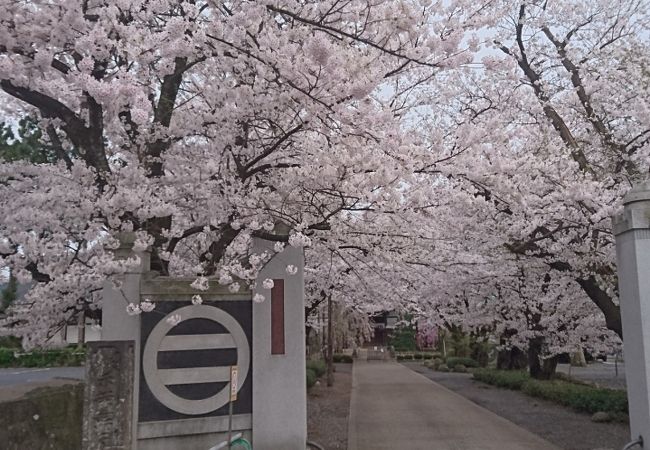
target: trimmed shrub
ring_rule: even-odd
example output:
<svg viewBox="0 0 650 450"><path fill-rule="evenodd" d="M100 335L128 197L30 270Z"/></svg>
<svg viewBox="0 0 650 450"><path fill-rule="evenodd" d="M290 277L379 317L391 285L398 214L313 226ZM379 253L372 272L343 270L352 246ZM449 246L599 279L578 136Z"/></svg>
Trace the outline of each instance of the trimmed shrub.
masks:
<svg viewBox="0 0 650 450"><path fill-rule="evenodd" d="M510 371L486 369L476 369L473 374L473 378L479 381L500 387L515 390L520 390L525 382L527 382L530 378L529 373L522 371Z"/></svg>
<svg viewBox="0 0 650 450"><path fill-rule="evenodd" d="M474 371L473 378L489 384L508 389L519 390L530 396L547 400L569 407L577 411L592 414L603 412L610 414L619 421L627 415L628 411L627 393L623 390L619 390L600 388L591 385L562 380L541 380L531 379L527 372L519 371L506 371L487 369L478 369Z"/></svg>
<svg viewBox="0 0 650 450"><path fill-rule="evenodd" d="M452 369L453 372L462 373L466 373L467 371L467 367L462 364L456 364Z"/></svg>
<svg viewBox="0 0 650 450"><path fill-rule="evenodd" d="M333 353L333 362L338 363L353 363L353 358L351 355L343 354L339 354L335 353L334 355Z"/></svg>
<svg viewBox="0 0 650 450"><path fill-rule="evenodd" d="M324 360L311 360L307 361L306 365L307 369L311 369L315 374L317 378L323 375L327 372L327 366Z"/></svg>
<svg viewBox="0 0 650 450"><path fill-rule="evenodd" d="M306 384L308 389L314 386L318 378L314 370L313 370L309 368L306 371Z"/></svg>
<svg viewBox="0 0 650 450"><path fill-rule="evenodd" d="M0 348L0 367L11 367L14 361L14 350L12 349L4 348Z"/></svg>
<svg viewBox="0 0 650 450"><path fill-rule="evenodd" d="M627 395L625 391L608 389L582 385L572 383L563 381L543 381L530 379L522 387L522 392L532 396L552 401L572 408L577 411L593 414L599 412L628 413L628 408Z"/></svg>
<svg viewBox="0 0 650 450"><path fill-rule="evenodd" d="M449 367L445 364L442 364L437 367L437 371L444 372L448 372L450 371Z"/></svg>
<svg viewBox="0 0 650 450"><path fill-rule="evenodd" d="M446 363L449 367L453 369L457 365L462 365L467 368L469 367L474 368L478 367L478 362L472 358L460 357L447 357Z"/></svg>

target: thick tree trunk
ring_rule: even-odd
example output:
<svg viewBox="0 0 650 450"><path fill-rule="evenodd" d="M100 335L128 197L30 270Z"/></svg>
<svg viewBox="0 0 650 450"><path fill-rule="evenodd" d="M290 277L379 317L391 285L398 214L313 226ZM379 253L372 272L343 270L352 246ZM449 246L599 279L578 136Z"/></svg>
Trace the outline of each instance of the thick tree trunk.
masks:
<svg viewBox="0 0 650 450"><path fill-rule="evenodd" d="M502 370L523 370L527 368L528 364L528 358L526 352L515 346L509 348L505 348L499 351L497 357L497 369ZM515 330L510 329L505 331L500 337L500 345L504 346L508 344L508 340L518 332Z"/></svg>
<svg viewBox="0 0 650 450"><path fill-rule="evenodd" d="M333 368L333 336L332 331L333 311L331 293L328 297L328 341L327 364L327 386L332 386L334 381Z"/></svg>
<svg viewBox="0 0 650 450"><path fill-rule="evenodd" d="M582 278L577 280L578 283L589 297L602 312L605 318L607 328L615 332L623 340L623 335L620 307L614 303L610 295L599 286L595 277L592 275L586 278Z"/></svg>
<svg viewBox="0 0 650 450"><path fill-rule="evenodd" d="M77 331L78 329L77 335L78 333L77 340L78 340L77 344L77 348L82 348L85 342L85 314L83 310L78 314L77 323Z"/></svg>
<svg viewBox="0 0 650 450"><path fill-rule="evenodd" d="M584 352L582 349L578 349L576 352L572 352L570 355L570 362L571 366L580 367L585 367L587 364Z"/></svg>
<svg viewBox="0 0 650 450"><path fill-rule="evenodd" d="M489 361L489 357L487 343L484 341L476 341L471 344L471 353L470 357L477 361L480 367L487 367Z"/></svg>
<svg viewBox="0 0 650 450"><path fill-rule="evenodd" d="M557 365L558 361L558 356L553 356L542 361L542 379L547 380L553 378L556 372Z"/></svg>
<svg viewBox="0 0 650 450"><path fill-rule="evenodd" d="M528 363L527 354L518 347L512 347L512 348L499 351L497 357L497 369L502 370L523 370L527 368Z"/></svg>
<svg viewBox="0 0 650 450"><path fill-rule="evenodd" d="M544 380L548 380L552 378L555 373L557 365L557 356L553 356L549 358L542 359L541 357L544 343L544 339L540 337L529 339L528 358L530 376L535 379Z"/></svg>
<svg viewBox="0 0 650 450"><path fill-rule="evenodd" d="M305 325L305 340L306 356L308 360L311 355L311 341L310 343L313 328L309 325Z"/></svg>

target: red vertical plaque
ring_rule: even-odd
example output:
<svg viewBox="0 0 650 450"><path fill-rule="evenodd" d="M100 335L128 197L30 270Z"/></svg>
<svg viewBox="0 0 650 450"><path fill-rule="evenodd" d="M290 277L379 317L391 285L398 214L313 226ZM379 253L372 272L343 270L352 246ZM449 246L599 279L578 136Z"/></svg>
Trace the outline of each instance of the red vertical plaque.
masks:
<svg viewBox="0 0 650 450"><path fill-rule="evenodd" d="M285 354L285 336L284 313L284 279L274 279L274 286L271 291L271 354L276 355L280 355Z"/></svg>

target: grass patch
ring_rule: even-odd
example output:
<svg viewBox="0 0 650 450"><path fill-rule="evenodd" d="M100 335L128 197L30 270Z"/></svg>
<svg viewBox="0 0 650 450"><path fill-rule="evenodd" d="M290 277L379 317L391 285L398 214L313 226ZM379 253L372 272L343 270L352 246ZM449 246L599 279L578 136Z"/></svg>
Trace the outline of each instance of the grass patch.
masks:
<svg viewBox="0 0 650 450"><path fill-rule="evenodd" d="M528 373L520 371L504 371L488 369L477 369L473 375L474 379L489 384L508 389L519 390L530 396L547 400L569 407L576 411L592 414L598 412L605 412L619 418L626 417L628 410L627 395L625 391L595 387L587 384L574 382L566 379L540 380L531 379Z"/></svg>
<svg viewBox="0 0 650 450"><path fill-rule="evenodd" d="M86 356L85 349L79 349L75 347L52 350L36 350L29 352L22 352L18 349L12 348L0 348L0 367L4 368L19 367L27 367L31 368L38 367L84 366Z"/></svg>
<svg viewBox="0 0 650 450"><path fill-rule="evenodd" d="M353 363L353 358L351 355L336 353L332 355L333 361L335 363Z"/></svg>

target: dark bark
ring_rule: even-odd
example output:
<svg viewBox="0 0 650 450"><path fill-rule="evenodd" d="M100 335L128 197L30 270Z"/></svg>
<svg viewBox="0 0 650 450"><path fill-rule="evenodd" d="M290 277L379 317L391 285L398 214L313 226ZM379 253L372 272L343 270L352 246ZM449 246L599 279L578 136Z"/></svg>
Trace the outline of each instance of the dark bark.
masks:
<svg viewBox="0 0 650 450"><path fill-rule="evenodd" d="M551 105L549 96L542 86L540 74L535 71L528 58L524 44L523 31L526 16L525 5L521 5L519 13L519 19L516 26L517 39L520 55L514 55L507 46L500 45L501 51L515 58L519 66L528 80L547 117L565 144L571 151L573 159L577 162L584 173L594 173L584 153L563 118ZM543 32L555 46L563 66L571 76L571 81L579 100L592 127L606 145L613 151L623 154L630 150L625 144L617 143L607 125L606 118L598 116L591 104L589 96L584 87L580 74L579 69L568 56L566 46L571 36L572 32L562 41L556 38L549 29L543 28ZM608 328L615 332L622 338L622 330L620 312L619 308L608 294L602 290L593 275L586 278L575 278L585 292L604 314ZM552 268L563 271L571 271L572 267L566 262L554 262L549 264ZM635 168L631 165L626 167L630 172L634 172ZM516 249L512 251L525 253Z"/></svg>
<svg viewBox="0 0 650 450"><path fill-rule="evenodd" d="M584 291L603 313L604 314L607 328L617 333L617 335L623 340L623 334L620 307L614 303L612 299L598 284L594 276L592 275L586 278L580 278L576 280Z"/></svg>
<svg viewBox="0 0 650 450"><path fill-rule="evenodd" d="M84 105L88 108L90 127L86 126L84 121L73 111L65 105L52 97L24 87L13 85L9 80L0 80L0 86L6 93L39 109L41 115L45 118L56 118L62 121L61 128L78 151L88 166L92 167L96 170L97 184L101 191L106 185L104 175L110 171L107 157L105 151L103 137L103 111L100 105L90 96L86 96Z"/></svg>
<svg viewBox="0 0 650 450"><path fill-rule="evenodd" d="M528 356L529 370L531 378L542 380L549 380L554 376L557 365L558 356L554 356L547 358L542 358L544 342L544 337L537 337L529 340Z"/></svg>
<svg viewBox="0 0 650 450"><path fill-rule="evenodd" d="M313 328L311 325L307 324L305 326L305 346L307 354L307 358L311 357L310 356L310 352L311 346L310 344Z"/></svg>
<svg viewBox="0 0 650 450"><path fill-rule="evenodd" d="M523 350L515 346L513 346L499 351L497 357L497 369L502 370L523 370L527 368L528 362L527 355ZM511 329L506 329L500 337L500 342L498 343L502 346L506 346L508 342L517 332L517 330Z"/></svg>
<svg viewBox="0 0 650 450"><path fill-rule="evenodd" d="M527 368L528 360L526 352L517 347L513 347L499 351L497 357L497 369L502 370L523 370Z"/></svg>
<svg viewBox="0 0 650 450"><path fill-rule="evenodd" d="M524 35L523 28L526 16L525 5L521 4L519 14L519 19L516 26L516 39L520 54L519 56L514 55L508 47L501 45L497 42L503 52L515 58L520 68L522 69L542 107L544 113L567 146L570 149L572 158L577 162L582 172L589 173L594 173L584 153L571 131L562 117L551 105L549 96L542 86L541 79L541 75L534 69L529 60L524 42Z"/></svg>
<svg viewBox="0 0 650 450"><path fill-rule="evenodd" d="M333 311L332 298L331 293L328 297L328 338L327 349L328 347L327 356L327 386L332 386L334 381L333 368L333 336L332 332L333 326Z"/></svg>

